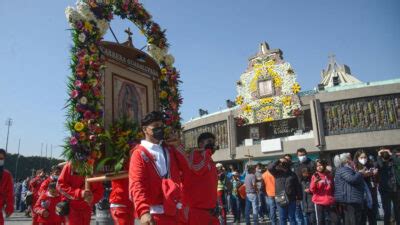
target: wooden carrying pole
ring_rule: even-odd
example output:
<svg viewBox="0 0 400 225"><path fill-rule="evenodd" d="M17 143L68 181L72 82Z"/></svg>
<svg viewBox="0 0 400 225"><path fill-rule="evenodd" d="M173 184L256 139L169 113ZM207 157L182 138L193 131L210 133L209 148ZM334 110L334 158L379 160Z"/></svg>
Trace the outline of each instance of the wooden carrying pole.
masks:
<svg viewBox="0 0 400 225"><path fill-rule="evenodd" d="M127 171L120 171L122 172L115 173L111 173L100 176L94 177L87 177L85 181L85 189L88 190L89 190L90 187L89 184L95 182L99 182L115 180L120 179L128 178L128 176L129 176Z"/></svg>

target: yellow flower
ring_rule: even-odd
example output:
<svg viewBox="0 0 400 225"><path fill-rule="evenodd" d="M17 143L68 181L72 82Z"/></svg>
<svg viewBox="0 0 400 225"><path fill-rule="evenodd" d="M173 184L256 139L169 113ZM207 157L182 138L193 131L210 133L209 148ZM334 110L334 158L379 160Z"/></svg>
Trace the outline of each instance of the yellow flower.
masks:
<svg viewBox="0 0 400 225"><path fill-rule="evenodd" d="M84 23L84 27L87 31L92 32L93 27L91 23L87 21Z"/></svg>
<svg viewBox="0 0 400 225"><path fill-rule="evenodd" d="M246 113L251 113L252 111L252 107L250 105L246 105L243 107L243 111Z"/></svg>
<svg viewBox="0 0 400 225"><path fill-rule="evenodd" d="M264 104L268 104L274 101L273 100L272 98L264 98L260 100L260 103L264 105Z"/></svg>
<svg viewBox="0 0 400 225"><path fill-rule="evenodd" d="M274 79L274 86L277 87L281 87L282 83L282 80L280 76L276 76Z"/></svg>
<svg viewBox="0 0 400 225"><path fill-rule="evenodd" d="M237 96L236 100L236 104L239 105L241 105L243 102L243 97L241 96Z"/></svg>
<svg viewBox="0 0 400 225"><path fill-rule="evenodd" d="M166 75L167 74L167 70L168 69L164 68L162 69L161 70L161 74Z"/></svg>
<svg viewBox="0 0 400 225"><path fill-rule="evenodd" d="M255 75L258 77L262 75L262 70L260 69L256 69L255 71Z"/></svg>
<svg viewBox="0 0 400 225"><path fill-rule="evenodd" d="M166 80L166 76L162 74L160 77L160 80Z"/></svg>
<svg viewBox="0 0 400 225"><path fill-rule="evenodd" d="M74 128L77 132L79 132L83 130L84 128L84 124L80 122L76 122L78 123L75 123Z"/></svg>
<svg viewBox="0 0 400 225"><path fill-rule="evenodd" d="M294 94L296 94L301 90L301 86L296 82L292 87L292 90Z"/></svg>
<svg viewBox="0 0 400 225"><path fill-rule="evenodd" d="M260 110L263 111L269 111L274 108L271 106L267 106L265 107L264 107Z"/></svg>
<svg viewBox="0 0 400 225"><path fill-rule="evenodd" d="M291 96L284 96L282 99L282 103L286 106L290 106L291 104L291 99L292 101Z"/></svg>
<svg viewBox="0 0 400 225"><path fill-rule="evenodd" d="M267 117L262 121L267 122L269 122L275 120L271 117Z"/></svg>
<svg viewBox="0 0 400 225"><path fill-rule="evenodd" d="M254 70L255 69L261 69L262 68L262 64L257 64L259 63L253 65Z"/></svg>
<svg viewBox="0 0 400 225"><path fill-rule="evenodd" d="M165 91L161 91L160 94L160 98L162 99L166 99L168 95L169 94Z"/></svg>
<svg viewBox="0 0 400 225"><path fill-rule="evenodd" d="M274 66L275 62L274 60L268 60L265 64L266 67L270 67Z"/></svg>

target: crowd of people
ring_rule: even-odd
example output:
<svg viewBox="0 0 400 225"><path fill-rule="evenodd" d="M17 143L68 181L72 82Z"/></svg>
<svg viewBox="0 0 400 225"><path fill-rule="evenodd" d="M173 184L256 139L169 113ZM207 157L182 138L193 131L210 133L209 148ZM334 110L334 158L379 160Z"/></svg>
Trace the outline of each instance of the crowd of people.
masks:
<svg viewBox="0 0 400 225"><path fill-rule="evenodd" d="M269 220L271 224L312 225L350 225L377 224L379 207L383 208L385 225L394 224L400 225L400 152L384 148L380 149L375 156L362 150L357 151L353 156L349 153L341 153L329 161L322 159L311 160L308 156L305 148L297 149L297 161L289 153L266 165L248 163L243 172L231 164L226 170L223 164L214 162L212 156L216 150L215 137L212 133L202 133L198 138L198 147L187 153L178 138L171 137L165 141L163 114L159 112L151 112L142 119L141 123L145 138L130 151L130 155L123 168L129 173L111 181L111 194L105 194L102 181L89 183L85 178L77 173L71 161L61 166L55 166L47 176L44 170L37 170L36 176L16 183L14 187L11 174L3 169L6 152L0 149L0 206L7 218L13 213L15 200L16 209L32 217L32 225L89 225L95 204L105 197L110 203L110 212L115 225L134 225L135 220L142 225L227 225L227 215L232 214L236 223L257 224ZM1 212L0 225L5 224Z"/></svg>
<svg viewBox="0 0 400 225"><path fill-rule="evenodd" d="M258 224L268 218L273 225L277 224L284 225L288 223L301 225L314 224L322 225L329 224L336 225L340 224L349 225L377 224L379 217L378 206L383 209L383 220L385 225L394 224L400 224L400 152L382 147L377 153L376 157L362 150L357 151L353 156L349 153L344 153L334 156L331 166L327 160L321 159L312 160L307 155L307 151L301 147L297 152L297 161L293 160L292 155L286 154L281 158L266 165L259 163L255 165L247 164L247 170L242 173L231 166L226 172L222 167L223 179L225 194L224 207L227 212L233 214L236 222L244 221L248 224Z"/></svg>

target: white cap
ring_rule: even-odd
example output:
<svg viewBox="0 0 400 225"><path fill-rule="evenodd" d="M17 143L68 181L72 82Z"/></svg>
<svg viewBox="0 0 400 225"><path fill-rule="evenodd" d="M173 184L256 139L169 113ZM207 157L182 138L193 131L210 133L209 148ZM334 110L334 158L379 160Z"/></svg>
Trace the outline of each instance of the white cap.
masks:
<svg viewBox="0 0 400 225"><path fill-rule="evenodd" d="M232 175L236 176L240 174L236 171L235 171L231 173L233 174Z"/></svg>
<svg viewBox="0 0 400 225"><path fill-rule="evenodd" d="M220 163L217 163L216 166L218 168L222 167L224 166Z"/></svg>

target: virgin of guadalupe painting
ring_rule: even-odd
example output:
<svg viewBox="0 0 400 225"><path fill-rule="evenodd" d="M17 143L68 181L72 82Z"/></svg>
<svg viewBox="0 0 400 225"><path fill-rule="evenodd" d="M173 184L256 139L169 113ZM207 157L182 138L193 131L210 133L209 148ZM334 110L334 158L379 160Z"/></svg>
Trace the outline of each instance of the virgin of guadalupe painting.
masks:
<svg viewBox="0 0 400 225"><path fill-rule="evenodd" d="M130 121L138 123L147 112L147 87L116 75L113 75L113 105L114 119L124 118Z"/></svg>

